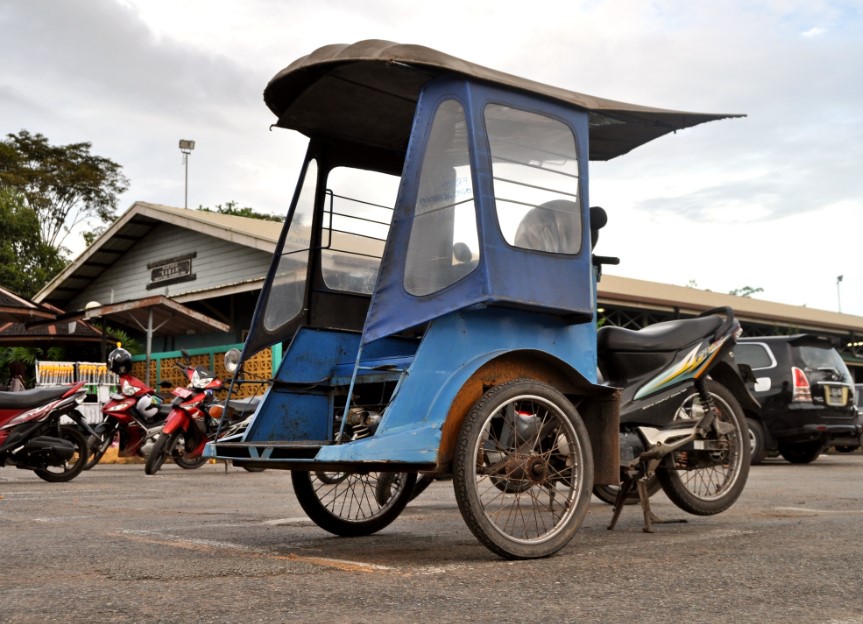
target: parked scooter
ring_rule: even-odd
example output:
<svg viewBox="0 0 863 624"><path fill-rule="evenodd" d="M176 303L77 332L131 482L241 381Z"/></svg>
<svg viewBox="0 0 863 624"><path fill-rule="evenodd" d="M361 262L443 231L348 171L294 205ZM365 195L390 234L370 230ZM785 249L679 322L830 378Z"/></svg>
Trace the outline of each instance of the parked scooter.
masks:
<svg viewBox="0 0 863 624"><path fill-rule="evenodd" d="M64 482L73 479L82 471L87 460L87 440L77 427L89 430L89 426L76 408L84 399L87 393L82 389L83 381L69 386L50 386L15 392L0 392L0 466L11 465L21 469L33 470L43 480L51 482ZM75 422L77 426L60 426L62 416L67 416Z"/></svg>
<svg viewBox="0 0 863 624"><path fill-rule="evenodd" d="M218 421L210 416L208 409L214 403L213 394L222 387L222 381L212 372L203 366L193 366L187 354L183 352L187 363L182 367L189 382L188 386L175 388L172 393L176 397L171 404L171 411L147 459L145 471L149 475L156 474L169 455L182 468L197 468L206 461L203 455L204 446L218 431Z"/></svg>
<svg viewBox="0 0 863 624"><path fill-rule="evenodd" d="M154 390L131 374L132 362L130 353L125 349L118 347L109 354L106 362L109 370L119 376L119 392L110 395L110 400L102 406L103 421L94 428L94 434L89 436L88 441L90 456L84 468L88 470L97 464L114 441L118 437L118 457L146 457L153 446L170 412L170 405L164 403Z"/></svg>
<svg viewBox="0 0 863 624"><path fill-rule="evenodd" d="M694 318L657 323L638 331L609 326L598 331L598 366L607 384L622 389L620 423L621 487L596 486L593 494L615 506L610 529L615 526L623 505L640 501L644 515L644 531L651 532L653 523L660 522L650 511L649 496L661 488L679 508L696 515L713 515L726 510L737 500L746 483L750 462L750 446L745 417L740 405L757 406L746 386L740 369L733 359L733 348L742 330L728 307L709 310Z"/></svg>

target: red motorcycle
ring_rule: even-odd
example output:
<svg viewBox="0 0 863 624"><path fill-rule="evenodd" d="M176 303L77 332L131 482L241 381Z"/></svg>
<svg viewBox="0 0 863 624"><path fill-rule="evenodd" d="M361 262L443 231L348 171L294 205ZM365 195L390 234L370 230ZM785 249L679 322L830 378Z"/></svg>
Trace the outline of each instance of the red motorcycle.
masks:
<svg viewBox="0 0 863 624"><path fill-rule="evenodd" d="M196 468L207 461L203 456L204 446L218 430L218 421L209 415L208 409L214 402L213 393L222 387L222 381L212 372L203 366L193 366L190 362L188 356L184 353L187 363L182 367L189 381L188 387L176 387L172 392L176 397L171 404L171 411L147 459L145 470L146 474L153 475L160 469L166 458L170 456L175 463L185 468Z"/></svg>
<svg viewBox="0 0 863 624"><path fill-rule="evenodd" d="M69 386L53 386L15 392L0 392L0 466L13 465L20 469L32 470L43 480L51 482L64 482L73 479L82 471L87 460L87 439L77 428L92 431L76 407L85 400L86 392L82 389L83 381ZM78 426L61 426L60 421L63 416L69 417Z"/></svg>
<svg viewBox="0 0 863 624"><path fill-rule="evenodd" d="M106 362L109 370L119 376L119 392L110 395L110 400L102 406L103 421L94 428L94 433L88 437L88 445L90 456L83 469L88 470L97 464L114 441L118 437L118 457L146 457L154 445L170 411L170 405L163 404L156 391L137 378L131 375L132 362L130 352L118 347L110 353Z"/></svg>

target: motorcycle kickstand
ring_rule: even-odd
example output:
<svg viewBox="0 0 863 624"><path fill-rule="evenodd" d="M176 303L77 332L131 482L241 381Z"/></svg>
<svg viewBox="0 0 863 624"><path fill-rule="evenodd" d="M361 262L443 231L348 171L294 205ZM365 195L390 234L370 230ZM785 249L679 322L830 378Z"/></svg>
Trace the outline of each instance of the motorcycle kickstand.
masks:
<svg viewBox="0 0 863 624"><path fill-rule="evenodd" d="M627 497L632 489L635 479L626 476L621 484L615 500L612 519L610 523L607 527L607 530L613 530L615 527L624 506Z"/></svg>
<svg viewBox="0 0 863 624"><path fill-rule="evenodd" d="M644 517L644 525L641 530L646 533L654 533L652 524L681 523L686 523L687 519L683 518L677 519L662 519L657 516L651 511L649 501L649 494L647 490L647 479L639 479L637 482L637 488Z"/></svg>

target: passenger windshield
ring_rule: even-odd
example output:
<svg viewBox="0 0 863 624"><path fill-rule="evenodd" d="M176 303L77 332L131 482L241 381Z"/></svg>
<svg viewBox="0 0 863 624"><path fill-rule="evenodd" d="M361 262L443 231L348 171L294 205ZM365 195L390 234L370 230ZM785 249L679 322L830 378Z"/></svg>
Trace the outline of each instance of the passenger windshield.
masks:
<svg viewBox="0 0 863 624"><path fill-rule="evenodd" d="M491 149L494 190L498 220L503 236L507 243L520 248L562 254L575 254L580 251L582 242L582 227L581 212L578 202L579 180L575 138L572 129L562 122L547 116L490 103L485 109L485 120Z"/></svg>
<svg viewBox="0 0 863 624"><path fill-rule="evenodd" d="M372 171L339 167L332 170L328 176L322 242L323 248L321 256L324 283L329 289L367 294L373 292L391 220L400 177Z"/></svg>
<svg viewBox="0 0 863 624"><path fill-rule="evenodd" d="M267 331L274 331L298 315L303 307L311 241L314 200L317 177L317 162L311 159L307 168L295 211L286 236L267 301L263 324Z"/></svg>
<svg viewBox="0 0 863 624"><path fill-rule="evenodd" d="M467 139L467 126L462 105L453 100L446 100L437 110L422 165L414 218L406 255L404 285L407 292L417 296L433 294L454 283L471 272L478 264L480 251L477 232L476 213Z"/></svg>

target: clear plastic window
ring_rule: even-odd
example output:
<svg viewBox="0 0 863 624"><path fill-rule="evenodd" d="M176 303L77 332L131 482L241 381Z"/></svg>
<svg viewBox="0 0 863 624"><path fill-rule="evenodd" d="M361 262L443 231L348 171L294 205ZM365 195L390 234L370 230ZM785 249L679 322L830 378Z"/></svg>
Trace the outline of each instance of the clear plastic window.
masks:
<svg viewBox="0 0 863 624"><path fill-rule="evenodd" d="M438 292L469 274L477 266L480 256L477 231L476 214L468 146L466 121L462 105L452 99L441 104L436 113L421 170L413 223L408 246L405 271L405 289L413 295L422 296Z"/></svg>
<svg viewBox="0 0 863 624"><path fill-rule="evenodd" d="M304 301L311 240L315 192L318 170L316 161L312 160L308 165L297 203L287 234L267 301L263 324L268 331L274 331L298 315L302 310Z"/></svg>
<svg viewBox="0 0 863 624"><path fill-rule="evenodd" d="M582 248L582 218L578 200L579 182L575 137L569 126L553 118L497 104L491 104L485 107L484 114L491 152L494 189L498 220L504 239L511 245L521 248L560 254L577 254Z"/></svg>
<svg viewBox="0 0 863 624"><path fill-rule="evenodd" d="M391 221L400 178L392 175L372 171L338 167L328 173L326 204L324 215L321 258L323 279L327 287L336 290L372 294L375 285Z"/></svg>

